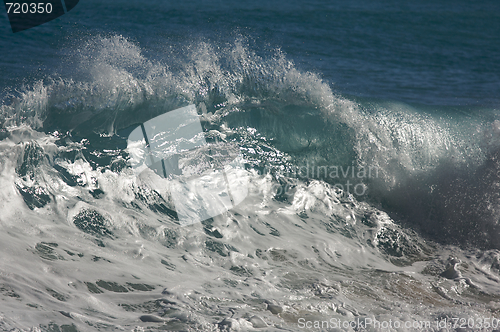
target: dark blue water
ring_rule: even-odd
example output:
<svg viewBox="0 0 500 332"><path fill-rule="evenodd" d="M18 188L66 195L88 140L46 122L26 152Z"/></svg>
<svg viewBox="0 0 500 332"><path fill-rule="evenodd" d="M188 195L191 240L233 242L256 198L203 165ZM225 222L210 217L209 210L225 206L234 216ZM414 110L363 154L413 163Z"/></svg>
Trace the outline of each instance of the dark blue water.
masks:
<svg viewBox="0 0 500 332"><path fill-rule="evenodd" d="M215 45L222 45L244 35L257 53L264 53L270 49L280 49L303 70L315 72L332 84L338 92L350 95L434 105L480 105L497 107L500 99L500 4L496 1L469 2L465 1L451 1L436 3L430 1L402 4L398 2L362 1L351 2L329 1L311 1L304 3L297 1L255 1L251 3L237 3L198 1L187 3L152 1L146 4L129 1L117 1L106 3L82 0L71 12L45 25L16 34L12 33L5 14L0 25L1 78L0 86L4 89L51 75L60 68L59 63L64 60L66 51L79 47L82 39L98 34L119 34L137 43L151 57L163 57L170 52L181 52L188 42L197 39L208 39Z"/></svg>

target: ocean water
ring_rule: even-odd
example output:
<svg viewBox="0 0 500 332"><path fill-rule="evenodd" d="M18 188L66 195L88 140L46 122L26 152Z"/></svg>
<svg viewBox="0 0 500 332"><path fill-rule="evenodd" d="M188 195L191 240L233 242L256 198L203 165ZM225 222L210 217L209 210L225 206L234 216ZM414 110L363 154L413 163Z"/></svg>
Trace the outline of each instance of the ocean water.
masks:
<svg viewBox="0 0 500 332"><path fill-rule="evenodd" d="M5 14L0 23L0 331L500 331L500 3L496 1L471 2L321 1L257 1L242 3L197 1L186 3L82 0L72 11L49 23L13 34ZM221 156L241 156L244 166L236 177L228 177L229 186L245 189L245 198L227 211L185 226L175 208L180 205L173 186L177 175L163 177L150 170L135 172L128 137L140 124L188 105L195 105L205 142ZM204 149L181 160L192 175L215 166Z"/></svg>

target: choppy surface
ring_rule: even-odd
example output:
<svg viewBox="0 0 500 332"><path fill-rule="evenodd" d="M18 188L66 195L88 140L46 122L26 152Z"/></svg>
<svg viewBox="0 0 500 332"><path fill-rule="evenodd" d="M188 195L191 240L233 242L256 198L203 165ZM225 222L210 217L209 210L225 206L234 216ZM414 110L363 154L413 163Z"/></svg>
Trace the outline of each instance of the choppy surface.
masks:
<svg viewBox="0 0 500 332"><path fill-rule="evenodd" d="M337 330L332 322L401 321L400 331L430 330L443 331L493 331L500 318L499 165L500 123L498 119L500 58L498 5L496 1L410 4L366 2L345 3L256 1L242 4L148 2L148 6L124 0L108 3L86 0L58 20L16 35L1 23L0 100L0 330L11 331L272 331ZM192 104L196 105L207 144L217 148L230 146L245 159L249 193L242 203L222 215L188 227L180 227L169 188L171 183L149 171L138 175L131 168L127 137L136 126L165 112ZM192 174L212 165L202 149L189 155ZM340 327L344 331L388 331L382 326ZM414 327L428 321L431 327Z"/></svg>
<svg viewBox="0 0 500 332"><path fill-rule="evenodd" d="M180 59L176 70L167 70L164 64L145 57L138 45L118 36L92 38L78 56L82 66L74 77L87 77L78 81L69 79L44 80L6 99L1 109L4 125L0 146L1 174L1 328L44 331L141 330L302 330L299 320L366 319L432 322L432 330L438 330L435 323L446 318L500 318L497 174L499 126L493 109L478 112L417 108L403 104L349 100L336 94L316 74L300 71L281 53L260 58L239 40L223 49L204 43L195 45L186 62ZM207 112L201 120L208 142L233 142L245 157L250 181L248 198L230 212L198 224L180 228L173 212L167 182L148 172L138 177L127 164L126 135L135 124L191 102ZM345 170L345 175L304 174L304 170L326 167ZM337 188L349 180L364 186L363 196ZM370 176L357 172L370 166L378 171Z"/></svg>

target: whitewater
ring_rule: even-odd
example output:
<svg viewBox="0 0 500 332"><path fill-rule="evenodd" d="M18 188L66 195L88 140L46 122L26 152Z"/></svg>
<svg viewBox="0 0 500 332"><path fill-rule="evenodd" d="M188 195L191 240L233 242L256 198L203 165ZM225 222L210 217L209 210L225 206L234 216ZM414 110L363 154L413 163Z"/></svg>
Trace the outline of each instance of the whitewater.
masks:
<svg viewBox="0 0 500 332"><path fill-rule="evenodd" d="M0 330L8 331L486 331L500 330L500 229L499 172L500 125L496 108L437 107L342 95L317 74L299 69L279 48L258 56L242 37L223 44L200 40L184 47L180 56L149 57L137 42L118 35L94 36L83 40L71 50L72 72L56 71L44 79L4 93L0 106ZM187 105L195 105L207 144L230 146L244 159L243 173L248 191L243 201L221 214L187 226L179 223L171 190L172 179L164 178L151 171L134 172L126 139L138 124ZM204 152L190 157L201 161Z"/></svg>

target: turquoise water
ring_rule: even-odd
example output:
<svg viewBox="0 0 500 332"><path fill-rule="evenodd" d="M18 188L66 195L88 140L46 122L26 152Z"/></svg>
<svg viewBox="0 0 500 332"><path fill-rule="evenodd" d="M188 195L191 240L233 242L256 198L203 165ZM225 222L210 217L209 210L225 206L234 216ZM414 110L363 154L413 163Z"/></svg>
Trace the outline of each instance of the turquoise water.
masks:
<svg viewBox="0 0 500 332"><path fill-rule="evenodd" d="M305 322L328 321L328 325L310 330L335 330L335 321L401 321L395 331L462 331L492 331L498 328L500 305L499 153L500 149L500 5L496 2L453 2L401 4L397 2L268 2L234 3L200 1L185 3L116 1L112 3L81 1L72 11L51 22L13 35L5 15L0 24L0 184L0 329L28 331L225 331L306 331ZM197 151L179 157L185 173L198 175L214 166L212 156L242 156L245 165L236 178L225 178L230 188L245 188L246 198L220 215L183 227L174 188L177 174L162 177L151 170L137 174L128 138L137 127L166 113L193 104L198 114L204 142L215 152ZM387 331L383 326L350 326L347 331ZM429 321L425 328L403 325Z"/></svg>

